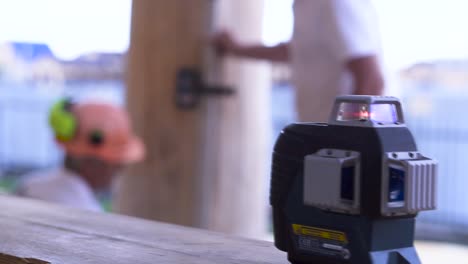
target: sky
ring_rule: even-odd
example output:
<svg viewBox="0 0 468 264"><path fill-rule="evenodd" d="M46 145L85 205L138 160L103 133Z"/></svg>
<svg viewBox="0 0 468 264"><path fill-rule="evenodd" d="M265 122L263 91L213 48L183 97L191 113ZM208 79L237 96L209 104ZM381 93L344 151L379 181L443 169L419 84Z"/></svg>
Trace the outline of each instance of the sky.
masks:
<svg viewBox="0 0 468 264"><path fill-rule="evenodd" d="M122 52L128 48L130 30L131 0L0 0L0 42L13 40L17 41L47 43L56 55L64 59L72 59L86 52L95 51Z"/></svg>
<svg viewBox="0 0 468 264"><path fill-rule="evenodd" d="M389 68L394 69L402 68L417 62L449 58L450 59L468 59L468 15L468 0L372 0L379 16L379 24L385 62ZM266 15L264 21L265 26L264 35L265 43L272 45L279 42L288 40L291 36L293 19L291 7L292 0L266 0Z"/></svg>
<svg viewBox="0 0 468 264"><path fill-rule="evenodd" d="M48 43L56 55L64 59L72 59L84 53L94 51L123 52L128 48L130 31L131 0L0 0L0 42L11 40ZM391 68L400 68L416 62L434 60L444 58L468 58L468 32L465 28L468 24L468 0L373 0L379 15L384 54L384 59ZM293 19L291 7L292 0L265 0L264 33L263 38L265 43L269 45L288 40L291 36Z"/></svg>
<svg viewBox="0 0 468 264"><path fill-rule="evenodd" d="M468 1L464 0L374 0L380 19L381 32L383 43L384 57L388 64L394 67L399 67L420 61L428 61L442 59L468 59L468 32L466 29L468 25Z"/></svg>

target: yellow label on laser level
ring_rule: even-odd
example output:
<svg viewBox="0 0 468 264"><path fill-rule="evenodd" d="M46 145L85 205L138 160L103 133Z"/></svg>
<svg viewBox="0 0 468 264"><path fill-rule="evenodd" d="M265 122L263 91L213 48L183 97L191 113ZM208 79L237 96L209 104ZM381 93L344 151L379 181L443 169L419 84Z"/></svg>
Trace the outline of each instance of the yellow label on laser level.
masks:
<svg viewBox="0 0 468 264"><path fill-rule="evenodd" d="M305 226L296 224L292 224L293 230L296 235L310 236L319 238L338 241L344 243L348 243L348 241L345 233L343 232L332 230L313 227Z"/></svg>

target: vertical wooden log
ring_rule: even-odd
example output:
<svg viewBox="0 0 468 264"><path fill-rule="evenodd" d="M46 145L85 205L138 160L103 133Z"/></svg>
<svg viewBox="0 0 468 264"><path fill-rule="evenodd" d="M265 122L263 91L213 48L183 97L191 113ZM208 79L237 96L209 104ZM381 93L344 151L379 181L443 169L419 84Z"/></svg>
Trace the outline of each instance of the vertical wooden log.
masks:
<svg viewBox="0 0 468 264"><path fill-rule="evenodd" d="M141 135L147 147L147 157L145 161L130 169L127 176L121 179L117 192L115 205L118 212L124 213L146 218L186 225L197 225L197 210L199 203L197 186L200 145L200 122L202 117L200 110L182 111L176 108L174 102L175 78L177 70L183 66L202 67L202 51L206 44L205 18L210 15L210 0L172 0L168 1L152 0L133 0L132 13L131 40L128 58L127 97L128 108L137 134Z"/></svg>
<svg viewBox="0 0 468 264"><path fill-rule="evenodd" d="M205 112L206 116L205 134L205 157L203 179L204 187L202 224L209 229L231 233L238 235L253 237L259 237L266 233L267 194L270 134L271 126L271 116L269 103L271 78L269 65L261 62L234 58L228 58L220 63L211 63L211 68L208 72L212 81L225 84L235 88L237 92L237 96L221 101L207 101ZM260 43L262 34L263 0L217 0L215 8L215 28L219 30L226 29L230 31L240 40L252 43Z"/></svg>
<svg viewBox="0 0 468 264"><path fill-rule="evenodd" d="M253 237L257 237L264 233L266 224L267 196L268 151L270 126L269 113L269 67L261 63L235 59L230 59L218 64L213 60L207 60L207 39L210 30L209 21L210 12L215 10L217 28L226 28L245 41L260 41L261 35L263 6L261 0L172 0L168 1L150 0L134 0L133 6L131 43L128 60L128 105L137 133L143 137L148 149L148 156L145 162L131 168L126 176L121 179L118 185L115 204L118 212L146 218L187 225L203 227L213 230ZM189 65L204 69L209 82L228 85L236 89L236 96L227 98L206 98L201 108L195 111L185 112L176 109L173 104L174 79L177 67Z"/></svg>

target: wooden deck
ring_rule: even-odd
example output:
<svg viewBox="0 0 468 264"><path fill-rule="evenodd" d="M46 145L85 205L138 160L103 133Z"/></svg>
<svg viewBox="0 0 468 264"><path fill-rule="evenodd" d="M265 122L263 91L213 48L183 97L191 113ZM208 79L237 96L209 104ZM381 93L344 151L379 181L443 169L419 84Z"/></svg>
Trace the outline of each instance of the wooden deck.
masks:
<svg viewBox="0 0 468 264"><path fill-rule="evenodd" d="M8 197L0 196L0 252L11 255L27 258L35 258L53 263L80 264L96 263L129 264L129 263L148 264L162 263L169 264L183 263L188 264L241 264L282 264L287 263L285 254L275 249L271 242L256 241L240 238L236 238L206 231L137 219L129 217L110 214L100 214L75 210L39 202Z"/></svg>
<svg viewBox="0 0 468 264"><path fill-rule="evenodd" d="M233 237L212 232L111 214L102 214L71 209L36 201L0 196L0 264L46 263L39 260L55 264L84 264L95 263L130 264L128 263L149 264L161 263L170 264L261 264L287 264L286 254L274 248L271 242L259 241ZM423 263L428 264L444 263L448 260L457 260L452 263L468 263L468 248L461 246L437 243L417 242L416 246ZM11 259L1 253L19 257Z"/></svg>

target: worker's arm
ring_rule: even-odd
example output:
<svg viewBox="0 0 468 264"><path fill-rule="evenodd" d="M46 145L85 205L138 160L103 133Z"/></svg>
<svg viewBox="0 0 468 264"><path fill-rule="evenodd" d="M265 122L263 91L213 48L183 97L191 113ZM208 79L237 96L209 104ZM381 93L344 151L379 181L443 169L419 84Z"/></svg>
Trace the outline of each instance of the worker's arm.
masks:
<svg viewBox="0 0 468 264"><path fill-rule="evenodd" d="M270 47L262 45L244 45L239 43L235 40L232 37L228 32L220 32L213 37L212 42L219 54L224 55L230 55L249 58L267 60L275 62L287 62L289 59L289 43L282 43L278 45Z"/></svg>
<svg viewBox="0 0 468 264"><path fill-rule="evenodd" d="M360 95L382 95L384 86L384 81L377 58L374 56L367 56L351 59L347 63L347 67L351 73L353 78L354 88L353 93Z"/></svg>
<svg viewBox="0 0 468 264"><path fill-rule="evenodd" d="M233 55L241 57L245 57L250 58L267 60L275 62L285 62L289 61L289 43L282 43L275 46L269 47L261 45L240 45L233 51Z"/></svg>
<svg viewBox="0 0 468 264"><path fill-rule="evenodd" d="M352 75L354 86L351 92L355 94L380 95L383 91L384 83L379 62L377 57L381 50L381 43L377 20L377 15L371 1L353 1L331 0L327 1L329 16L334 18L334 21L329 28L327 43L328 47L338 60L343 62L345 67Z"/></svg>

